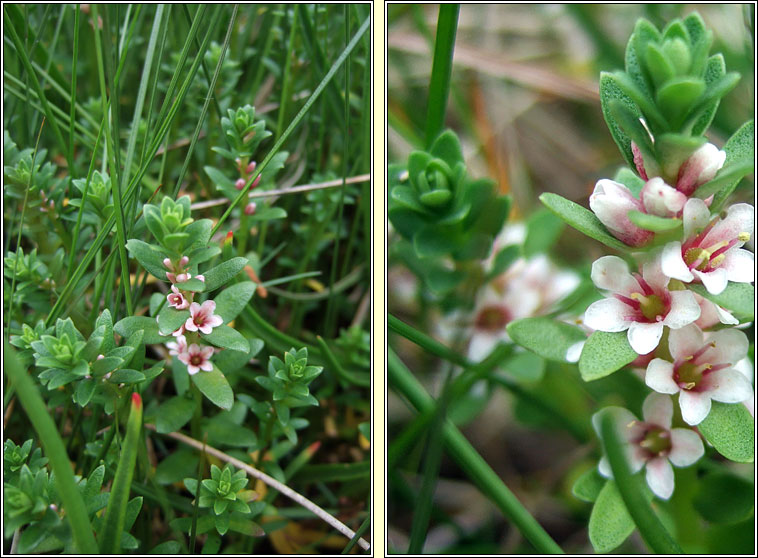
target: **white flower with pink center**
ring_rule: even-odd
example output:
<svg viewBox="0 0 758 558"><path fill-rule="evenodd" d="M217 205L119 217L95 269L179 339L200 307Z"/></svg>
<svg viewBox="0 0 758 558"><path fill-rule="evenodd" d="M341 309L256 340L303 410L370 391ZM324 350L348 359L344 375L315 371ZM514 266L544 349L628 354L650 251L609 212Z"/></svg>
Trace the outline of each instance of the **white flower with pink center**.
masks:
<svg viewBox="0 0 758 558"><path fill-rule="evenodd" d="M710 143L706 143L692 154L680 167L677 179L676 189L688 197L692 195L698 187L713 179L717 173L725 163L726 153Z"/></svg>
<svg viewBox="0 0 758 558"><path fill-rule="evenodd" d="M205 334L210 334L213 328L223 324L223 319L219 316L214 314L216 304L214 301L208 300L201 305L195 302L191 303L190 308L191 316L185 321L184 328L188 331L194 332L198 331Z"/></svg>
<svg viewBox="0 0 758 558"><path fill-rule="evenodd" d="M643 229L632 223L628 217L628 213L633 210L644 212L645 208L640 200L634 197L631 191L624 185L608 179L602 179L597 182L594 190L589 200L590 207L597 217L614 236L626 244L635 247L642 246L652 239L655 233Z"/></svg>
<svg viewBox="0 0 758 558"><path fill-rule="evenodd" d="M746 356L748 349L748 340L744 333L736 329L727 329L705 334L694 324L671 332L669 338L669 350L674 362L657 358L650 362L646 372L645 381L648 386L658 392L666 394L678 394L683 419L690 425L697 425L707 416L711 408L711 400L727 403L740 403L751 397L753 392L750 382L735 366Z"/></svg>
<svg viewBox="0 0 758 558"><path fill-rule="evenodd" d="M505 326L513 320L544 314L554 304L575 290L580 283L580 279L574 272L558 269L545 255L539 255L529 260L518 260L504 273L497 277L479 293L471 322L472 335L468 353L472 360L479 361L486 357L500 341L508 341Z"/></svg>
<svg viewBox="0 0 758 558"><path fill-rule="evenodd" d="M186 339L184 335L180 335L176 337L176 342L170 342L166 343L166 346L169 350L169 355L176 356L182 355L187 352L187 343Z"/></svg>
<svg viewBox="0 0 758 558"><path fill-rule="evenodd" d="M625 448L627 458L633 474L645 467L646 481L653 493L660 498L666 500L670 498L674 489L674 472L672 466L683 467L691 465L700 459L704 453L703 443L697 433L687 428L671 428L673 412L673 404L670 397L656 393L650 393L643 403L643 421L639 421L629 410L618 407L612 407L617 430L620 439L626 442ZM612 471L605 455L600 461L598 468L601 475L607 478L612 478ZM597 413L593 416L593 424L599 435L600 429L599 419L601 414Z"/></svg>
<svg viewBox="0 0 758 558"><path fill-rule="evenodd" d="M640 355L648 354L656 348L661 338L664 326L675 330L695 321L700 315L701 310L692 292L685 290L668 290L669 279L661 271L658 258L648 261L643 265L642 274L630 273L627 263L617 256L604 256L593 263L591 277L596 287L611 292L609 297L595 302L586 309L584 324L593 329L606 332L628 331L628 339L632 348Z"/></svg>
<svg viewBox="0 0 758 558"><path fill-rule="evenodd" d="M187 349L187 351L178 355L179 360L187 366L189 375L193 375L201 370L208 371L213 371L213 366L210 359L214 352L213 347L209 346L202 346L192 343Z"/></svg>
<svg viewBox="0 0 758 558"><path fill-rule="evenodd" d="M184 296L175 285L171 286L172 293L167 295L167 299L169 306L173 307L178 310L182 310L188 308L190 304L188 300Z"/></svg>
<svg viewBox="0 0 758 558"><path fill-rule="evenodd" d="M697 280L701 281L707 290L714 295L724 291L729 281L748 283L754 281L755 270L753 253L741 248L750 238L754 225L754 207L748 204L737 204L730 207L724 220L717 218L711 219L710 212L704 201L693 197L686 204L683 211L684 242L676 241L669 243L664 247L661 259L663 272L669 277L688 283Z"/></svg>

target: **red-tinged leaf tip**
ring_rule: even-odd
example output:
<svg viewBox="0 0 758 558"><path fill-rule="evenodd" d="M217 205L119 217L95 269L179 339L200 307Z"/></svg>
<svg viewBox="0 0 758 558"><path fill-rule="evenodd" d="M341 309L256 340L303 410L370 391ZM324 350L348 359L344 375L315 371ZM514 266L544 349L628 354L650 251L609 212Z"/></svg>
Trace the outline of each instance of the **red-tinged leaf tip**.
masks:
<svg viewBox="0 0 758 558"><path fill-rule="evenodd" d="M135 391L132 395L132 402L133 406L138 407L138 408L142 406L142 400L140 395L136 392Z"/></svg>
<svg viewBox="0 0 758 558"><path fill-rule="evenodd" d="M309 446L307 452L308 450L309 455L313 455L319 450L321 445L321 441L316 441Z"/></svg>
<svg viewBox="0 0 758 558"><path fill-rule="evenodd" d="M232 240L233 236L233 230L232 232L231 230L227 232L225 242L229 242Z"/></svg>

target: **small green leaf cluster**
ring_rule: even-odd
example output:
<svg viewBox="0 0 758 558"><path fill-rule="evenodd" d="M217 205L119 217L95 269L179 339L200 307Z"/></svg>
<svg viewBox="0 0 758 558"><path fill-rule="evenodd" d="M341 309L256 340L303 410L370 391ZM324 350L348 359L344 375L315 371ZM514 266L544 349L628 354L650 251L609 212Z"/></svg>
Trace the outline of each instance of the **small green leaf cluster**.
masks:
<svg viewBox="0 0 758 558"><path fill-rule="evenodd" d="M459 261L485 258L491 249L494 238L501 229L507 217L510 204L508 198L497 194L494 181L487 179L474 180L468 177L459 140L454 132L447 130L439 136L428 151L415 151L410 154L407 167L392 164L388 169L389 190L388 217L399 234L411 242L419 258L436 258L447 256Z"/></svg>
<svg viewBox="0 0 758 558"><path fill-rule="evenodd" d="M57 167L49 162L44 162L47 155L47 150L43 148L38 150L35 157L34 148L19 149L7 131L4 131L4 192L7 196L21 200L27 198L27 208L39 207L46 211L60 198L64 181L55 178Z"/></svg>
<svg viewBox="0 0 758 558"><path fill-rule="evenodd" d="M309 384L323 371L323 367L319 366L308 365L308 352L306 347L298 350L292 348L284 354L284 361L274 356L270 357L268 365L268 376L259 376L255 380L268 391L272 392L273 403L280 424L284 426L290 422L290 409L303 406L318 406L318 400L310 393Z"/></svg>
<svg viewBox="0 0 758 558"><path fill-rule="evenodd" d="M40 466L34 469L23 462L16 474L4 481L4 537L10 537L15 530L36 521L41 521L48 514L56 515L50 508L52 502L51 495L53 491L51 485L51 479L46 468Z"/></svg>
<svg viewBox="0 0 758 558"><path fill-rule="evenodd" d="M198 227L190 228L194 221L191 217L190 200L188 196L184 196L175 201L166 195L159 206L151 204L145 204L143 208L145 223L150 231L164 248L174 254L181 254L189 246L197 242L202 235L202 230L198 230Z"/></svg>
<svg viewBox="0 0 758 558"><path fill-rule="evenodd" d="M37 311L43 312L48 309L56 287L56 282L54 278L58 275L63 264L64 252L60 248L54 255L47 266L38 255L37 248L32 249L30 253L24 253L23 247L19 246L17 252L8 251L4 261L4 276L9 287L15 280L15 289L13 299L13 306L26 304Z"/></svg>
<svg viewBox="0 0 758 558"><path fill-rule="evenodd" d="M40 328L33 330L27 326L23 331L27 339L39 338L29 342L37 368L41 369L39 380L51 390L71 385L69 393L75 403L84 408L98 392L102 395L117 393L120 385L135 384L150 380L162 372L162 362L143 372L144 355L143 332L135 332L127 338L123 346L116 347L113 337L113 328L111 314L107 309L98 317L94 331L86 339L75 326L70 318L57 320L54 332L44 333ZM98 398L99 403L108 402L107 408L112 409L113 402L107 398Z"/></svg>
<svg viewBox="0 0 758 558"><path fill-rule="evenodd" d="M344 357L350 364L360 368L370 369L370 333L357 325L349 328L340 330L340 334L335 343L343 352Z"/></svg>
<svg viewBox="0 0 758 558"><path fill-rule="evenodd" d="M600 96L603 113L615 140L630 166L635 168L631 142L635 143L648 167L655 167L649 176L662 176L668 185L675 183L679 169L684 161L707 141L702 135L710 124L721 100L738 82L739 74L726 71L723 57L720 53L709 56L713 33L706 29L700 14L693 12L683 20L677 19L671 22L661 31L644 18L639 20L627 45L625 71L600 74Z"/></svg>
<svg viewBox="0 0 758 558"><path fill-rule="evenodd" d="M241 470L234 472L234 468L228 464L222 469L212 463L211 468L211 478L202 480L198 495L198 483L196 479L185 478L184 483L189 492L198 499L197 503L200 508L212 508L214 517L215 528L220 535L224 535L229 530L231 521L236 516L251 514L251 508L247 503L257 498L257 494L251 490L243 490L248 483L248 479L245 472Z"/></svg>
<svg viewBox="0 0 758 558"><path fill-rule="evenodd" d="M32 472L35 472L45 465L48 460L42 456L41 448L35 448L33 452L31 450L33 443L32 439L27 440L23 445L19 446L14 443L12 439L7 439L4 444L3 457L7 480L9 473L15 473L24 465L26 465L28 459L28 466Z"/></svg>
<svg viewBox="0 0 758 558"><path fill-rule="evenodd" d="M72 183L80 193L82 197L69 199L69 205L76 208L84 206L82 214L82 221L94 225L102 225L112 214L114 209L111 192L111 180L108 174L95 170L89 182L86 178L72 180ZM63 217L69 220L76 220L79 213L69 213Z"/></svg>

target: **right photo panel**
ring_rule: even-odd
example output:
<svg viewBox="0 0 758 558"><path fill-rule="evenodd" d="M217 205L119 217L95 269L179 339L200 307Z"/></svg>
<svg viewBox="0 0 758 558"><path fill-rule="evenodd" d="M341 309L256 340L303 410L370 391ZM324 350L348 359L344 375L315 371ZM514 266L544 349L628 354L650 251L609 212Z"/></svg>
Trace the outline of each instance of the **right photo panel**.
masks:
<svg viewBox="0 0 758 558"><path fill-rule="evenodd" d="M754 211L755 4L386 4L387 152L387 247L386 546L388 554L755 554L755 442Z"/></svg>

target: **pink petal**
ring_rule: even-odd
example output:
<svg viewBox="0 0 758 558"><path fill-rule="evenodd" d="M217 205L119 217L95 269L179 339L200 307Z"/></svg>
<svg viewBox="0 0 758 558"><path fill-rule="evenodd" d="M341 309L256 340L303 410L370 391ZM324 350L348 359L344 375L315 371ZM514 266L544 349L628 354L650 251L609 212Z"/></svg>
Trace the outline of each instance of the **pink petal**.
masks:
<svg viewBox="0 0 758 558"><path fill-rule="evenodd" d="M649 387L657 392L665 394L674 394L680 391L679 387L673 379L674 367L673 363L657 358L650 362L646 371L645 378L645 382Z"/></svg>
<svg viewBox="0 0 758 558"><path fill-rule="evenodd" d="M669 349L674 359L679 359L688 357L704 346L704 337L702 332L694 323L675 330L671 330L669 336Z"/></svg>
<svg viewBox="0 0 758 558"><path fill-rule="evenodd" d="M727 216L716 224L706 236L704 239L704 244L709 245L724 240L729 241L736 238L742 233L747 233L752 234L754 229L755 210L753 206L745 203L742 203L733 205L728 209Z"/></svg>
<svg viewBox="0 0 758 558"><path fill-rule="evenodd" d="M687 200L687 196L665 183L661 177L654 177L646 182L641 191L640 197L647 213L663 217L676 217L682 210Z"/></svg>
<svg viewBox="0 0 758 558"><path fill-rule="evenodd" d="M643 404L643 417L645 422L654 424L666 429L670 429L673 412L673 404L671 398L667 395L654 392L647 396Z"/></svg>
<svg viewBox="0 0 758 558"><path fill-rule="evenodd" d="M201 369L209 372L213 370L213 365L209 360L205 360L199 367Z"/></svg>
<svg viewBox="0 0 758 558"><path fill-rule="evenodd" d="M191 375L193 375L199 372L200 368L194 365L192 365L188 364L188 373Z"/></svg>
<svg viewBox="0 0 758 558"><path fill-rule="evenodd" d="M733 248L724 253L725 259L718 268L726 270L728 280L741 283L752 283L755 279L755 265L754 254L750 251L739 248Z"/></svg>
<svg viewBox="0 0 758 558"><path fill-rule="evenodd" d="M710 220L710 211L703 200L696 198L690 198L684 206L682 219L683 223L684 238L689 238L694 236L707 226Z"/></svg>
<svg viewBox="0 0 758 558"><path fill-rule="evenodd" d="M739 372L733 369L723 369L710 373L703 379L702 384L705 384L709 396L714 400L726 403L739 403L746 400L751 397L753 393L753 389L749 381Z"/></svg>
<svg viewBox="0 0 758 558"><path fill-rule="evenodd" d="M668 456L669 460L677 467L683 467L691 465L700 459L704 453L704 447L702 441L696 432L692 430L683 428L676 428L671 430L671 450Z"/></svg>
<svg viewBox="0 0 758 558"><path fill-rule="evenodd" d="M667 500L671 497L674 489L674 474L673 469L667 458L663 457L657 457L647 462L646 469L646 480L648 485L655 495L662 499Z"/></svg>
<svg viewBox="0 0 758 558"><path fill-rule="evenodd" d="M644 280L656 291L660 291L667 288L670 279L663 271L661 265L661 254L645 262L642 269L642 275Z"/></svg>
<svg viewBox="0 0 758 558"><path fill-rule="evenodd" d="M745 358L749 349L749 342L745 333L737 329L730 328L708 334L707 341L715 345L707 352L708 361L714 364L721 364L725 363L734 364Z"/></svg>
<svg viewBox="0 0 758 558"><path fill-rule="evenodd" d="M637 282L631 274L627 263L621 258L614 256L603 256L595 261L592 266L591 278L596 287L616 293L628 294L638 287Z"/></svg>
<svg viewBox="0 0 758 558"><path fill-rule="evenodd" d="M613 298L606 298L593 303L586 309L584 322L586 326L596 330L610 332L615 332L627 330L631 323L630 319L634 317L634 310L629 306L617 299Z"/></svg>
<svg viewBox="0 0 758 558"><path fill-rule="evenodd" d="M698 424L704 420L710 411L711 407L711 398L707 392L701 393L683 390L680 393L679 401L683 419L688 424L693 426Z"/></svg>
<svg viewBox="0 0 758 558"><path fill-rule="evenodd" d="M213 327L217 327L223 324L223 320L220 316L216 315L213 315L208 318L207 317L206 323Z"/></svg>
<svg viewBox="0 0 758 558"><path fill-rule="evenodd" d="M681 291L671 291L671 306L669 312L663 321L663 324L673 329L679 329L695 321L700 317L701 309L692 292L687 290Z"/></svg>
<svg viewBox="0 0 758 558"><path fill-rule="evenodd" d="M681 251L682 247L680 242L675 241L665 245L661 254L661 268L663 273L668 277L685 282L691 282L694 277L683 259Z"/></svg>
<svg viewBox="0 0 758 558"><path fill-rule="evenodd" d="M694 268L692 272L703 284L710 294L718 295L726 289L728 283L727 272L725 268L718 268L710 272L702 272Z"/></svg>
<svg viewBox="0 0 758 558"><path fill-rule="evenodd" d="M629 326L628 335L628 340L633 350L641 355L646 355L656 348L662 336L664 324L660 322L654 323L648 323L634 322Z"/></svg>
<svg viewBox="0 0 758 558"><path fill-rule="evenodd" d="M216 306L216 303L212 300L206 300L202 305L202 307L203 311L209 313L207 314L212 314L215 310Z"/></svg>
<svg viewBox="0 0 758 558"><path fill-rule="evenodd" d="M186 323L185 321L184 327L186 330L191 331L193 332L198 330L198 329L194 322L193 317L192 315L191 317L187 318Z"/></svg>

